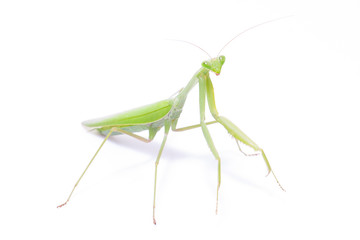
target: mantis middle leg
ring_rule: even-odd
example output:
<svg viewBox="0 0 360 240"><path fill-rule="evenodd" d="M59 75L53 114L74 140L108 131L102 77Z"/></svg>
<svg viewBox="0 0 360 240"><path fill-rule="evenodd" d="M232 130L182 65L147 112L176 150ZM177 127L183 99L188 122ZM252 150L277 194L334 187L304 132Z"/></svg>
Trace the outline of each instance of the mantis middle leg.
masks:
<svg viewBox="0 0 360 240"><path fill-rule="evenodd" d="M159 151L157 157L155 164L155 173L154 186L154 190L153 207L153 222L156 226L155 213L155 208L156 192L157 174L157 169L160 159L163 149L165 145L170 128L170 122L166 121L165 122L165 131L162 143Z"/></svg>
<svg viewBox="0 0 360 240"><path fill-rule="evenodd" d="M176 124L173 124L172 127L172 131L178 132L185 131L201 127L201 124L192 125L185 127L180 128L176 128ZM216 121L212 121L210 122L205 122L206 125L210 125L215 123L219 123Z"/></svg>

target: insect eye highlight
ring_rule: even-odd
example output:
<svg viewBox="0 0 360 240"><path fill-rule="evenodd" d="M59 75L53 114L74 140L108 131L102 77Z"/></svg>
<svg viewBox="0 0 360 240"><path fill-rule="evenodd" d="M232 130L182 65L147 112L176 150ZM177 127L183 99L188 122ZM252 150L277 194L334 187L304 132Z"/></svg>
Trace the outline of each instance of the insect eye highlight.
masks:
<svg viewBox="0 0 360 240"><path fill-rule="evenodd" d="M225 56L219 56L219 58L218 58L221 63L224 63L225 61Z"/></svg>
<svg viewBox="0 0 360 240"><path fill-rule="evenodd" d="M204 61L203 63L202 61L202 66L206 68L209 68L210 66L209 62L208 61Z"/></svg>

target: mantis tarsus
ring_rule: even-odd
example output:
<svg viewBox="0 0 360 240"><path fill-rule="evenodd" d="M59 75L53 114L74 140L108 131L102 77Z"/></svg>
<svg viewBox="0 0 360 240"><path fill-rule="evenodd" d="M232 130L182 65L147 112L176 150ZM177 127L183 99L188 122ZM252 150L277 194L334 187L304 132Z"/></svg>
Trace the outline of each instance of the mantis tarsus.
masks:
<svg viewBox="0 0 360 240"><path fill-rule="evenodd" d="M73 188L65 203L57 207L62 207L69 201L76 187L104 144L111 135L124 134L130 136L147 143L152 141L159 130L164 126L165 132L155 163L154 195L153 202L153 223L156 224L155 215L156 186L157 178L157 169L161 155L165 145L170 129L176 132L190 130L196 128L201 128L206 141L213 155L218 162L218 178L216 202L216 214L218 207L218 202L219 190L221 182L221 160L212 139L207 126L216 123L220 123L235 139L240 151L242 152L238 141L250 147L255 151L261 154L266 164L268 170L268 174L272 173L280 188L285 191L282 187L277 179L263 150L233 123L225 117L219 115L216 108L213 85L209 75L209 71L219 75L226 58L219 54L229 43L243 33L249 30L264 24L279 19L275 19L254 26L243 31L228 42L220 51L217 57L213 58L208 54L210 59L201 63L201 67L194 75L186 86L173 96L168 99L164 100L148 105L124 112L106 117L86 121L81 124L92 130L97 130L102 134L106 136ZM200 124L179 128L177 128L177 123L180 116L188 94L196 84L199 84L200 123ZM215 121L205 122L205 104L206 99L211 113ZM134 133L139 131L149 130L149 137L145 138Z"/></svg>

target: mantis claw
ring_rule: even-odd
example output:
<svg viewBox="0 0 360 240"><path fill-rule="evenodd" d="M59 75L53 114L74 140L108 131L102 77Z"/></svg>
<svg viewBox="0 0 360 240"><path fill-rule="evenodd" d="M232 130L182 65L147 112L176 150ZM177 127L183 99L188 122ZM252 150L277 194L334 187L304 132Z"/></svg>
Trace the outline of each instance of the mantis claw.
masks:
<svg viewBox="0 0 360 240"><path fill-rule="evenodd" d="M237 139L235 139L238 147L240 151L241 152L246 156L256 156L260 154L259 152L251 154L248 154L243 151L242 150L240 146L240 144L239 144ZM269 171L268 175L270 173Z"/></svg>
<svg viewBox="0 0 360 240"><path fill-rule="evenodd" d="M57 208L60 208L64 206L68 203L68 199L66 202L62 204L57 206Z"/></svg>

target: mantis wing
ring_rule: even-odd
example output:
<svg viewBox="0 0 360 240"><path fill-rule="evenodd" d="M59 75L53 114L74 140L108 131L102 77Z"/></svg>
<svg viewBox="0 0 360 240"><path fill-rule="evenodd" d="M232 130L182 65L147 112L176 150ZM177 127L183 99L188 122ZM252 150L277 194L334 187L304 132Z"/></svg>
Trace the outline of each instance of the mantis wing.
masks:
<svg viewBox="0 0 360 240"><path fill-rule="evenodd" d="M151 104L116 114L105 117L84 121L82 124L91 129L109 127L117 126L122 127L127 127L139 125L143 125L155 122L161 119L167 115L171 109L173 102L171 99L167 99Z"/></svg>

